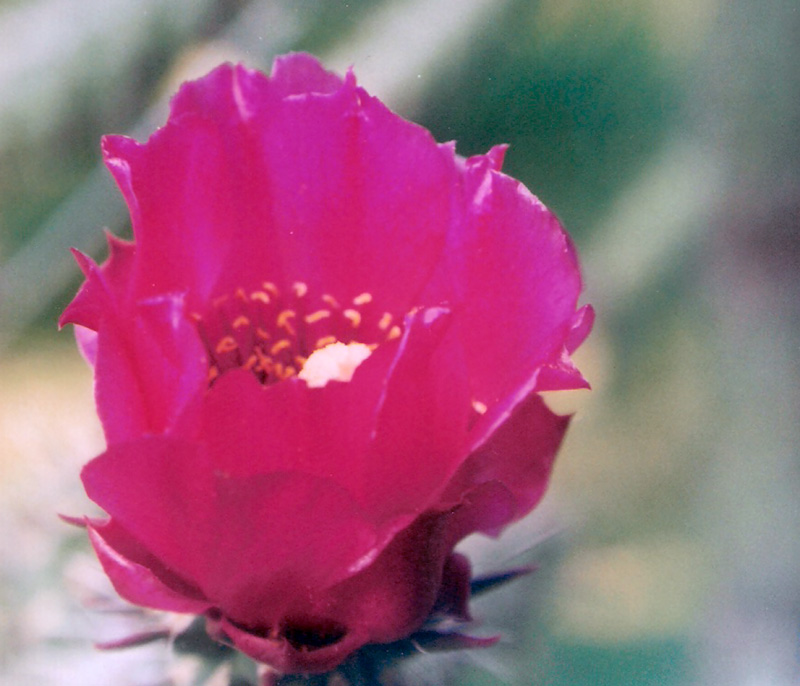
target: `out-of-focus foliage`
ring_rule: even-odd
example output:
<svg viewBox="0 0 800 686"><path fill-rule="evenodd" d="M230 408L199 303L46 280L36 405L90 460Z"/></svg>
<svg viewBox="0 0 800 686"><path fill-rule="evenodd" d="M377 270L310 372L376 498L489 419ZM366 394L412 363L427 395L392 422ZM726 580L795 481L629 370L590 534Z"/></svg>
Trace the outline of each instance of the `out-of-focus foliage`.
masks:
<svg viewBox="0 0 800 686"><path fill-rule="evenodd" d="M678 89L675 75L648 29L642 12L622 15L609 4L581 2L571 11L552 2L511 1L505 5L490 27L474 38L464 58L448 64L425 100L419 119L441 139L457 138L461 154L477 154L502 141L511 144L506 163L509 173L520 178L560 215L573 235L584 236L608 209L616 191L641 170L677 119Z"/></svg>

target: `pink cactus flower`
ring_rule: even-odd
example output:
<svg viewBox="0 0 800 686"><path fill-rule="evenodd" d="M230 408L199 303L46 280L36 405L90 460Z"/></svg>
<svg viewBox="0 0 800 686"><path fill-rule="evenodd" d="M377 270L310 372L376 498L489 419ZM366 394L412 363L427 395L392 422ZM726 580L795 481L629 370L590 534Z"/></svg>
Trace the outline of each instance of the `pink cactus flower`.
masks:
<svg viewBox="0 0 800 686"><path fill-rule="evenodd" d="M81 473L87 493L109 516L85 522L102 566L122 598L143 606L206 616L209 634L284 673L328 672L364 644L393 642L414 632L443 600L467 586L470 568L452 551L459 540L475 531L494 535L532 510L545 491L553 460L569 421L548 410L538 392L587 386L569 356L591 329L592 309L577 307L582 282L573 246L556 219L523 185L500 172L504 147L465 160L418 126L402 119L358 86L352 72L340 79L304 53L277 58L271 77L239 66L223 65L198 81L184 84L173 100L169 121L144 144L116 135L103 139L103 156L129 206L135 238L132 243L109 237L110 257L101 267L76 252L86 280L60 321L75 324L80 347L94 368L97 406L109 447Z"/></svg>

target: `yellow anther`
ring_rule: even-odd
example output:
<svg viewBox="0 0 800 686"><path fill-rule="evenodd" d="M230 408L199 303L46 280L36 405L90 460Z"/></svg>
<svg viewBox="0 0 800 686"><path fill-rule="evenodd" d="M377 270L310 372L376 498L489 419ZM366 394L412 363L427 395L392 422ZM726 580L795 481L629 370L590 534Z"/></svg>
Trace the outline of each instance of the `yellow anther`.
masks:
<svg viewBox="0 0 800 686"><path fill-rule="evenodd" d="M326 310L322 309L309 314L304 317L305 321L309 324L315 323L330 316L331 314L330 310Z"/></svg>
<svg viewBox="0 0 800 686"><path fill-rule="evenodd" d="M383 331L387 330L391 324L393 318L391 313L385 312L382 316L378 323L378 328Z"/></svg>
<svg viewBox="0 0 800 686"><path fill-rule="evenodd" d="M300 298L306 295L308 291L308 286L303 282L294 282L292 286L295 293L296 297Z"/></svg>
<svg viewBox="0 0 800 686"><path fill-rule="evenodd" d="M230 336L226 336L221 339L216 346L215 351L219 354L230 352L237 349L238 345L234 338Z"/></svg>
<svg viewBox="0 0 800 686"><path fill-rule="evenodd" d="M250 322L249 318L243 315L241 315L233 321L232 325L234 329L238 329L250 326Z"/></svg>
<svg viewBox="0 0 800 686"><path fill-rule="evenodd" d="M291 344L289 340L285 339L281 339L274 344L270 349L270 355L276 355L283 350L290 348Z"/></svg>
<svg viewBox="0 0 800 686"><path fill-rule="evenodd" d="M245 291L240 287L235 292L235 297L240 300L244 302L247 302L247 295Z"/></svg>
<svg viewBox="0 0 800 686"><path fill-rule="evenodd" d="M353 305L359 306L367 304L371 302L373 298L371 294L367 292L364 292L357 296L353 300Z"/></svg>
<svg viewBox="0 0 800 686"><path fill-rule="evenodd" d="M395 339L401 336L401 328L395 324L390 330L388 334L386 339L387 341Z"/></svg>
<svg viewBox="0 0 800 686"><path fill-rule="evenodd" d="M248 370L252 370L258 362L258 357L256 354L252 354L245 363L244 368Z"/></svg>
<svg viewBox="0 0 800 686"><path fill-rule="evenodd" d="M291 365L287 365L283 372L282 378L288 378L293 376L297 374L297 370Z"/></svg>
<svg viewBox="0 0 800 686"><path fill-rule="evenodd" d="M262 350L258 347L254 348L254 353L258 359L259 368L266 373L270 373L269 372L273 365L274 361L272 358L264 354Z"/></svg>
<svg viewBox="0 0 800 686"><path fill-rule="evenodd" d="M264 291L255 291L250 294L250 298L255 301L259 301L265 304L270 304L270 297L268 293Z"/></svg>
<svg viewBox="0 0 800 686"><path fill-rule="evenodd" d="M487 405L482 402L477 400L473 400L472 405L473 409L479 414L482 415L486 413L488 409Z"/></svg>
<svg viewBox="0 0 800 686"><path fill-rule="evenodd" d="M298 368L302 368L305 364L307 362L308 358L299 355L294 357L294 361Z"/></svg>
<svg viewBox="0 0 800 686"><path fill-rule="evenodd" d="M330 335L321 338L317 340L315 345L315 349L319 349L337 342L336 336Z"/></svg>
<svg viewBox="0 0 800 686"><path fill-rule="evenodd" d="M216 366L212 365L208 371L208 382L211 383L219 376L219 371Z"/></svg>
<svg viewBox="0 0 800 686"><path fill-rule="evenodd" d="M257 327L256 329L256 333L258 337L264 340L269 340L271 337L270 333L261 327Z"/></svg>
<svg viewBox="0 0 800 686"><path fill-rule="evenodd" d="M328 294L323 294L321 297L322 301L329 305L331 307L339 310L340 306L338 302L332 295Z"/></svg>
<svg viewBox="0 0 800 686"><path fill-rule="evenodd" d="M278 315L276 321L278 328L284 328L290 335L294 336L296 332L293 326L289 320L296 317L296 312L292 310L283 310Z"/></svg>
<svg viewBox="0 0 800 686"><path fill-rule="evenodd" d="M262 287L276 298L279 294L279 291L276 285L272 282L264 281L266 282L262 282Z"/></svg>
<svg viewBox="0 0 800 686"><path fill-rule="evenodd" d="M361 314L357 310L351 309L346 309L342 313L347 319L351 321L353 327L356 328L360 325L362 319Z"/></svg>

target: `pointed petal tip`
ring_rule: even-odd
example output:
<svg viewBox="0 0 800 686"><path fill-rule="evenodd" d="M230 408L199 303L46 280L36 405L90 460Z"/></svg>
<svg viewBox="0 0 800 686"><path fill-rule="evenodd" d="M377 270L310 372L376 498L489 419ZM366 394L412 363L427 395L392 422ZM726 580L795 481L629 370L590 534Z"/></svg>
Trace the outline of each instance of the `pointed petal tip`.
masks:
<svg viewBox="0 0 800 686"><path fill-rule="evenodd" d="M455 632L451 633L432 631L422 631L414 634L408 639L412 646L422 653L437 652L445 652L468 649L491 647L501 640L501 635L486 637L477 637Z"/></svg>
<svg viewBox="0 0 800 686"><path fill-rule="evenodd" d="M509 569L498 573L485 575L473 578L470 588L472 598L477 596L504 585L521 577L530 574L538 569L538 565L525 565L525 566Z"/></svg>
<svg viewBox="0 0 800 686"><path fill-rule="evenodd" d="M57 513L58 518L64 522L70 525L85 529L88 525L88 518L84 516L75 516Z"/></svg>
<svg viewBox="0 0 800 686"><path fill-rule="evenodd" d="M509 148L509 144L500 144L494 146L487 152L485 157L491 162L492 168L496 171L501 171L504 162L505 156Z"/></svg>
<svg viewBox="0 0 800 686"><path fill-rule="evenodd" d="M116 650L137 647L161 640L167 640L171 635L170 630L165 628L151 631L143 632L119 639L94 643L95 648L102 651Z"/></svg>

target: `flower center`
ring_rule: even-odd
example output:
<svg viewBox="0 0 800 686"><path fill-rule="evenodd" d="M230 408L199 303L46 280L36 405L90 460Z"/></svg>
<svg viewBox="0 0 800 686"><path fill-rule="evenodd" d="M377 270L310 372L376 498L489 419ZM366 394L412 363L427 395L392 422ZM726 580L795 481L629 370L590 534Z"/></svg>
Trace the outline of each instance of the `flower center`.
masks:
<svg viewBox="0 0 800 686"><path fill-rule="evenodd" d="M373 301L372 294L364 292L343 305L331 294L313 296L304 282L295 282L289 291L282 292L274 283L264 282L259 289L249 293L240 287L233 295L224 295L214 299L204 313L191 313L208 353L210 386L221 375L234 368L249 369L263 385L268 385L296 375L312 387L322 387L330 380L349 381L358 365L381 343L399 337L402 331L392 313L382 311Z"/></svg>

